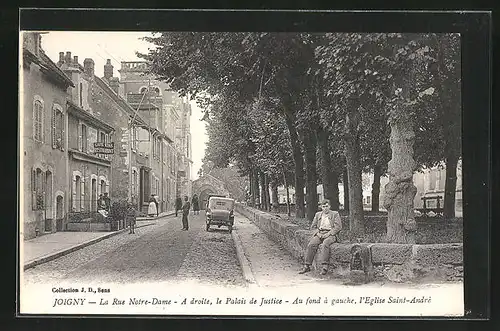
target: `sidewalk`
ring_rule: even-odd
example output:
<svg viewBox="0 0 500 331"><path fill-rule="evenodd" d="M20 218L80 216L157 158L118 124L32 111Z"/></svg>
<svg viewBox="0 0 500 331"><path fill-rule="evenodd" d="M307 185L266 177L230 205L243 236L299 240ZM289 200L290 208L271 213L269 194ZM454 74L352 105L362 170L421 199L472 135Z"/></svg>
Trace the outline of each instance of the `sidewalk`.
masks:
<svg viewBox="0 0 500 331"><path fill-rule="evenodd" d="M328 280L315 275L315 273L297 274L302 265L277 244L270 240L257 226L240 214L235 213L235 222L233 232L238 253L245 256L239 256L240 261L246 278L250 283L259 287L287 287L327 281Z"/></svg>
<svg viewBox="0 0 500 331"><path fill-rule="evenodd" d="M148 217L137 217L136 220L139 221L154 220L162 218L168 216L175 215L175 211L169 211L167 212L163 212L159 214L159 216L152 217L146 216Z"/></svg>
<svg viewBox="0 0 500 331"><path fill-rule="evenodd" d="M31 268L35 266L55 259L61 256L65 255L113 236L130 230L126 228L118 231L108 232L58 232L41 236L33 239L24 241L20 252L23 256L24 270ZM142 220L136 224L136 228L157 224L151 220ZM166 216L161 216L159 218Z"/></svg>

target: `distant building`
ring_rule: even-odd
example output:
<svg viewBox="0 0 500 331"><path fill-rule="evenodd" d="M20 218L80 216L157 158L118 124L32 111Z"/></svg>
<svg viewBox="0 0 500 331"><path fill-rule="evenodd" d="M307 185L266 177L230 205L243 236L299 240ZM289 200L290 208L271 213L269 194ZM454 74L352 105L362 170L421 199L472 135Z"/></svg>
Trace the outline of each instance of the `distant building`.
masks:
<svg viewBox="0 0 500 331"><path fill-rule="evenodd" d="M441 166L425 169L420 172L416 172L413 176L413 180L414 184L417 188L417 193L414 199L414 204L415 208L423 208L423 197L438 196L444 197L444 192L446 173L444 165ZM363 181L365 185L363 185L363 205L365 209L370 210L372 202L372 194L373 174L369 173L363 173ZM455 210L460 215L463 206L462 197L462 180L461 161L459 161L457 168L457 177ZM380 182L380 210L385 210L383 204L385 192L385 186L390 179L386 176L382 176ZM286 204L286 190L282 185L278 189L278 199L281 204ZM343 209L344 197L344 188L343 183L339 183L339 201ZM324 200L323 188L321 184L317 186L318 201ZM289 194L292 205L295 200L295 189L290 186ZM430 200L426 203L428 207L436 207L437 200Z"/></svg>
<svg viewBox="0 0 500 331"><path fill-rule="evenodd" d="M69 209L68 184L67 180L68 168L68 143L67 100L73 83L41 49L41 33L25 32L22 36L23 48L22 52L23 60L20 89L24 114L20 121L22 132L21 166L23 171L24 183L20 183L25 192L21 211L23 225L22 232L24 239L30 239L38 235L62 230L64 218Z"/></svg>
<svg viewBox="0 0 500 331"><path fill-rule="evenodd" d="M441 196L444 200L444 193L446 178L446 168L444 164L441 165L436 167L424 169L423 171L415 173L413 177L414 184L417 188L417 193L414 202L416 208L420 208L423 207L423 197ZM457 177L455 199L455 211L459 216L463 210L462 187L462 162L460 159L457 165ZM435 200L427 200L427 207L436 207L437 201ZM442 199L440 203L443 203Z"/></svg>
<svg viewBox="0 0 500 331"><path fill-rule="evenodd" d="M164 82L156 80L146 73L148 68L147 62L141 61L128 61L121 63L120 80L124 97L131 106L137 108L144 118L148 119L149 123L162 132L165 138L159 147L163 149L165 156L163 160L165 169L163 178L161 180L166 188L164 198L167 210L174 210L175 197L186 195L190 197L192 193L191 168L192 170L190 125L191 109L188 100L180 97Z"/></svg>

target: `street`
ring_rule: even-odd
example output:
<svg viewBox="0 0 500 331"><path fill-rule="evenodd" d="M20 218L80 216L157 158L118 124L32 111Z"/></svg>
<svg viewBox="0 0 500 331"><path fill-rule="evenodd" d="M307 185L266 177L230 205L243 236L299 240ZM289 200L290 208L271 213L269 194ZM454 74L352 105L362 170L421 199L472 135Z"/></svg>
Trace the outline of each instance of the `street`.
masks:
<svg viewBox="0 0 500 331"><path fill-rule="evenodd" d="M222 226L219 230L215 227L209 232L205 232L204 213L195 216L191 213L189 217L190 226L189 231L182 231L181 216L171 216L159 219L154 225L136 229L136 234L124 233L79 250L28 270L24 272L24 284L43 283L52 283L58 281L112 283L121 283L125 284L162 281L175 282L194 280L201 283L216 285L236 286L245 284L236 254L235 246L230 233Z"/></svg>

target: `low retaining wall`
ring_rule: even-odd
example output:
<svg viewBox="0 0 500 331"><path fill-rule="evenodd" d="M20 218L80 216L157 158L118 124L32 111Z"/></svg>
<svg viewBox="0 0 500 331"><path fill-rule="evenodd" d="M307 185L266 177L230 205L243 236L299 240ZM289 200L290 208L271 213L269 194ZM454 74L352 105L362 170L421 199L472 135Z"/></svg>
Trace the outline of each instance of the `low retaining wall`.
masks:
<svg viewBox="0 0 500 331"><path fill-rule="evenodd" d="M396 282L414 282L430 280L439 280L452 281L463 280L463 243L451 244L436 244L422 245L375 243L371 244L372 258L376 278L381 278ZM283 247L294 257L302 262L306 248L313 231L301 229L300 226L281 220L275 216L253 208L237 204L235 210L250 220L256 225L272 240L278 243ZM350 251L353 244L336 243L331 245L331 255L330 264L334 275L341 277L349 276Z"/></svg>

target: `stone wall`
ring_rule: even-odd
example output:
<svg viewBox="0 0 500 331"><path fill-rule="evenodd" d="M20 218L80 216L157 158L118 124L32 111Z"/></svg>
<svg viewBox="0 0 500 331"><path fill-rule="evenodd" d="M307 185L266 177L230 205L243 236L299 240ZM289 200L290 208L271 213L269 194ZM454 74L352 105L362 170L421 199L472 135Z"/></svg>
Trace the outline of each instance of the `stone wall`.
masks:
<svg viewBox="0 0 500 331"><path fill-rule="evenodd" d="M452 281L463 280L463 247L462 243L451 244L416 245L402 244L374 243L368 244L371 248L373 265L375 270L374 274L376 278L399 282L446 281ZM256 225L272 240L278 243L299 261L303 261L304 251L314 231L304 230L297 225L286 222L273 215L243 205L237 204L235 210L250 220ZM343 278L349 276L350 251L353 244L336 243L331 245L331 256L330 263L332 272L335 276Z"/></svg>

